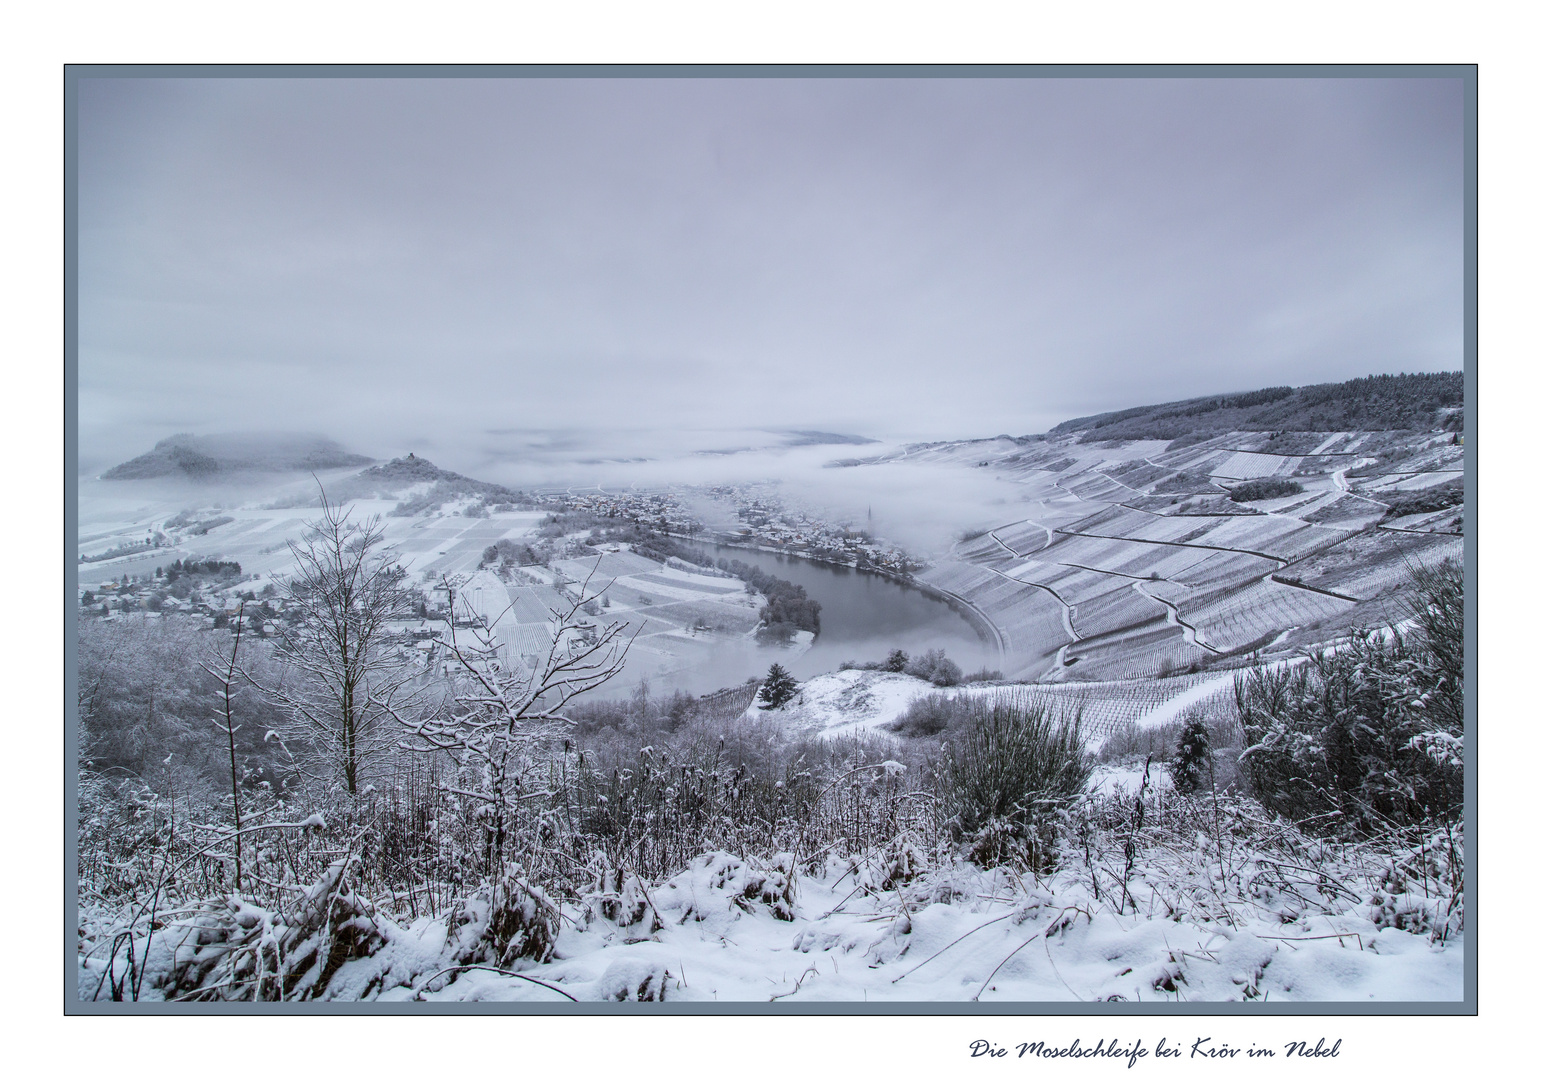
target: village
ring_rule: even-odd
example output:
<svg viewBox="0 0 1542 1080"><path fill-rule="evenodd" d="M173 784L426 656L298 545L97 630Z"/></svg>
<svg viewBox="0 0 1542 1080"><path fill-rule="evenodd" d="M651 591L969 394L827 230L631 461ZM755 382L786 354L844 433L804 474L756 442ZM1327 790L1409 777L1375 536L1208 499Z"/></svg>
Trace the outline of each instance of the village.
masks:
<svg viewBox="0 0 1542 1080"><path fill-rule="evenodd" d="M740 525L710 533L715 542L746 545L793 554L806 558L906 577L925 568L926 564L899 547L872 536L871 527L860 528L851 523L830 523L808 508L788 504L773 485L762 483L742 485L719 485L701 489L706 497L731 504Z"/></svg>

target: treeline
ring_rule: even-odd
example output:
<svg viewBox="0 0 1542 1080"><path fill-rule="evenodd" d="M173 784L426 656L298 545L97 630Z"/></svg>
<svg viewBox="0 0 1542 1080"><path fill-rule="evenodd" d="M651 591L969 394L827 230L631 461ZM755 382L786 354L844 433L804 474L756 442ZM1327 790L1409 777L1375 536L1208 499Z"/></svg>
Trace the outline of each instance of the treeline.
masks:
<svg viewBox="0 0 1542 1080"><path fill-rule="evenodd" d="M1416 514L1429 513L1462 504L1465 498L1465 486L1463 480L1458 479L1418 491L1402 493L1390 497L1388 509L1384 516L1384 520Z"/></svg>
<svg viewBox="0 0 1542 1080"><path fill-rule="evenodd" d="M446 503L471 498L480 500L467 509L468 516L486 516L489 511L503 511L524 508L533 504L530 496L524 492L497 484L477 480L438 467L428 460L411 455L368 468L330 488L329 497L339 502L362 499L383 499L395 497L406 487L427 483L433 485L425 492L402 499L390 512L390 516L411 516L437 510Z"/></svg>
<svg viewBox="0 0 1542 1080"><path fill-rule="evenodd" d="M214 529L234 521L233 517L226 515L220 515L205 519L198 519L189 511L184 511L163 523L166 529L181 529L188 535L204 535Z"/></svg>
<svg viewBox="0 0 1542 1080"><path fill-rule="evenodd" d="M516 567L534 565L542 562L540 555L529 545L504 538L485 548L482 557L482 565L500 563Z"/></svg>
<svg viewBox="0 0 1542 1080"><path fill-rule="evenodd" d="M1230 497L1233 502L1242 503L1272 499L1303 493L1304 487L1297 481L1279 478L1266 478L1240 483L1231 489Z"/></svg>
<svg viewBox="0 0 1542 1080"><path fill-rule="evenodd" d="M885 671L905 674L924 679L940 687L951 687L964 683L1000 679L1002 672L985 670L966 677L957 663L947 657L944 650L932 649L913 659L901 649L893 649L883 661L843 661L839 670Z"/></svg>
<svg viewBox="0 0 1542 1080"><path fill-rule="evenodd" d="M1228 431L1291 430L1295 431L1460 429L1461 412L1449 415L1444 411L1463 407L1463 372L1441 372L1373 376L1296 388L1281 386L1232 395L1223 395L1135 408L1073 419L1054 427L1052 435L1082 431L1097 439L1140 439L1197 441Z"/></svg>
<svg viewBox="0 0 1542 1080"><path fill-rule="evenodd" d="M711 567L715 565L712 557L697 548L631 523L621 525L611 525L593 533L592 543L626 543L635 553L662 563L673 557L698 566Z"/></svg>
<svg viewBox="0 0 1542 1080"><path fill-rule="evenodd" d="M717 567L744 581L768 599L758 613L764 624L757 636L764 641L787 641L800 629L819 634L821 605L808 597L803 587L769 574L757 567L738 560L722 558L717 561ZM690 561L702 564L699 557Z"/></svg>
<svg viewBox="0 0 1542 1080"><path fill-rule="evenodd" d="M212 558L203 560L191 559L185 560L179 559L164 569L164 578L169 585L185 575L192 577L210 577L226 579L236 579L241 576L242 570L239 562L232 560L224 561Z"/></svg>
<svg viewBox="0 0 1542 1080"><path fill-rule="evenodd" d="M160 545L156 542L149 540L119 544L104 552L92 555L80 554L78 561L83 564L107 561L124 556L154 549Z"/></svg>
<svg viewBox="0 0 1542 1080"><path fill-rule="evenodd" d="M480 501L467 508L466 517L487 517L490 511L499 512L515 510L525 507L525 495L502 487L462 478L452 481L439 481L427 492L401 501L390 512L390 516L412 516L438 510L443 504L471 496L480 497Z"/></svg>

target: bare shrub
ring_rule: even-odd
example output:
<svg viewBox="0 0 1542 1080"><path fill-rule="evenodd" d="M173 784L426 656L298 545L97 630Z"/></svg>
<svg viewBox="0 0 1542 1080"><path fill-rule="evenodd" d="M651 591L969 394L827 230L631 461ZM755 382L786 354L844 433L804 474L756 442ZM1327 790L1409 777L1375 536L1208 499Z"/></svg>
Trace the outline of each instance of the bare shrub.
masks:
<svg viewBox="0 0 1542 1080"><path fill-rule="evenodd" d="M954 719L967 715L968 707L961 699L951 695L928 694L914 700L897 719L886 725L886 731L909 738L920 738L938 735L947 729Z"/></svg>
<svg viewBox="0 0 1542 1080"><path fill-rule="evenodd" d="M1051 864L1057 814L1083 793L1090 770L1081 738L1079 713L1068 714L1045 699L1025 692L967 700L965 719L948 733L943 770L945 782L942 797L950 812L955 833L970 844L970 857L984 865L1020 861L1037 870Z"/></svg>
<svg viewBox="0 0 1542 1080"><path fill-rule="evenodd" d="M489 964L500 967L509 966L522 959L543 963L550 955L558 932L558 909L541 888L529 882L518 863L506 868L498 880L484 884L464 899L450 918L451 933L455 941L454 958L457 964Z"/></svg>
<svg viewBox="0 0 1542 1080"><path fill-rule="evenodd" d="M1463 796L1463 578L1461 565L1448 562L1414 571L1413 626L1405 633L1394 627L1383 632L1358 631L1336 649L1318 651L1294 668L1258 668L1236 677L1235 698L1248 746L1239 757L1258 797L1268 809L1296 820L1312 820L1318 829L1372 836L1386 827L1460 816Z"/></svg>

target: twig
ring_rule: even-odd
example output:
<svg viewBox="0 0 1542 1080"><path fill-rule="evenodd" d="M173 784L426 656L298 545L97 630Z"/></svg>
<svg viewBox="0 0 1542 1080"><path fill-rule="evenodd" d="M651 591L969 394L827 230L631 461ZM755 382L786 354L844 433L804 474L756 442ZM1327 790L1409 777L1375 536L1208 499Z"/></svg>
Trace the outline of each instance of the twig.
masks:
<svg viewBox="0 0 1542 1080"><path fill-rule="evenodd" d="M972 1001L978 1001L981 993L988 987L991 981L1006 963L1020 951L1039 936L1044 931L1039 931L1026 939L1010 952L992 971L972 997Z"/></svg>
<svg viewBox="0 0 1542 1080"><path fill-rule="evenodd" d="M577 998L553 985L523 974L502 969L488 965L454 965L437 972L426 980L415 990L414 1000L423 1000L422 995L432 981L442 975L456 971L483 970L509 977L525 980L560 994L571 1001L577 1002Z"/></svg>
<svg viewBox="0 0 1542 1080"><path fill-rule="evenodd" d="M793 989L781 994L774 994L770 997L769 1001L775 1001L781 998L791 996L800 990L803 979L812 973L817 976L819 973L816 965L811 965L798 977Z"/></svg>
<svg viewBox="0 0 1542 1080"><path fill-rule="evenodd" d="M1331 939L1342 939L1348 937L1354 937L1362 952L1364 947L1360 934L1352 932L1345 933L1334 933L1318 935L1302 936L1274 935L1254 935L1262 940L1279 940L1288 942L1297 941Z"/></svg>
<svg viewBox="0 0 1542 1080"><path fill-rule="evenodd" d="M1013 911L982 923L961 935L919 964L892 980L891 984L896 983L918 970L967 937L979 930L994 923L1013 917L1017 912Z"/></svg>

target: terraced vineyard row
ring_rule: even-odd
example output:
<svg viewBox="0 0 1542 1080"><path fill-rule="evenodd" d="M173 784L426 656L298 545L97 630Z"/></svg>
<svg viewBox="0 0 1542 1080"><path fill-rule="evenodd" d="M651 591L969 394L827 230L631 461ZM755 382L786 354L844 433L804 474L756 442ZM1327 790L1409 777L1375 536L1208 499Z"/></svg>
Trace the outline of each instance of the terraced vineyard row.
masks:
<svg viewBox="0 0 1542 1080"><path fill-rule="evenodd" d="M1083 734L1096 740L1108 737L1125 724L1138 723L1177 699L1204 687L1211 687L1214 694L1230 693L1230 681L1211 672L1157 679L1042 684L1033 688L1034 695L1069 714L1080 714ZM1018 693L1016 689L979 687L962 690L966 695L986 697L1004 693Z"/></svg>
<svg viewBox="0 0 1542 1080"><path fill-rule="evenodd" d="M1114 501L1129 493L1129 489L1101 474L1092 474L1062 480L1060 486L1078 498L1088 501Z"/></svg>
<svg viewBox="0 0 1542 1080"><path fill-rule="evenodd" d="M1070 639L1064 628L1063 606L1045 590L1021 583L983 568L954 563L941 564L923 576L926 582L955 594L985 611L1002 636L1008 655L1007 666L1012 666L1014 653L1017 665L1041 670L1059 647Z"/></svg>
<svg viewBox="0 0 1542 1080"><path fill-rule="evenodd" d="M1208 660L1212 653L1186 641L1182 629L1167 622L1165 617L1155 605L1149 605L1152 612L1152 620L1116 634L1077 643L1066 650L1066 664L1076 678L1107 679L1113 677L1155 678Z"/></svg>
<svg viewBox="0 0 1542 1080"><path fill-rule="evenodd" d="M994 530L996 537L1007 547L1015 551L1030 554L1045 547L1049 539L1045 528L1032 522L1022 522Z"/></svg>
<svg viewBox="0 0 1542 1080"><path fill-rule="evenodd" d="M1153 614L1161 614L1160 606L1140 596L1135 590L1131 581L1114 579L1118 584L1099 595L1077 600L1074 606L1073 623L1079 633L1088 638L1116 631Z"/></svg>
<svg viewBox="0 0 1542 1080"><path fill-rule="evenodd" d="M1390 535L1370 533L1353 536L1338 547L1328 550L1283 571L1288 576L1300 578L1304 583L1361 599L1368 599L1405 580L1411 566L1432 564L1446 558L1460 558L1464 541L1459 536L1406 534Z"/></svg>
<svg viewBox="0 0 1542 1080"><path fill-rule="evenodd" d="M1247 452L1235 452L1214 467L1213 475L1229 479L1242 480L1258 479L1278 475L1291 476L1301 464L1302 457L1287 457Z"/></svg>
<svg viewBox="0 0 1542 1080"><path fill-rule="evenodd" d="M1391 592L1406 587L1408 560L1459 554L1460 538L1428 536L1429 529L1451 529L1462 508L1389 520L1387 499L1447 482L1462 466L1464 450L1448 431L1221 431L1188 446L1098 438L1095 425L1002 455L997 464L1021 493L1022 517L998 524L995 534L958 547L957 556L1024 583L1052 589L1068 608L1077 641L1065 650L1064 676L1081 681L1090 675L1153 674L1262 641L1275 641L1291 627L1307 628L1279 647L1288 650L1318 635L1342 633L1358 602L1377 605L1366 613L1380 615ZM1293 477L1304 490L1241 503L1232 497L1238 484L1256 479ZM1013 592L982 578L968 587L970 596L992 620ZM1202 646L1183 639L1184 628L1166 621L1168 616L1191 625ZM1042 627L1022 626L1012 637L1026 630L1042 637ZM1277 574L1312 588L1270 580Z"/></svg>
<svg viewBox="0 0 1542 1080"><path fill-rule="evenodd" d="M1190 606L1178 604L1183 618L1201 630L1209 644L1223 652L1255 645L1288 629L1304 627L1351 609L1354 605L1350 602L1264 579L1231 593Z"/></svg>

